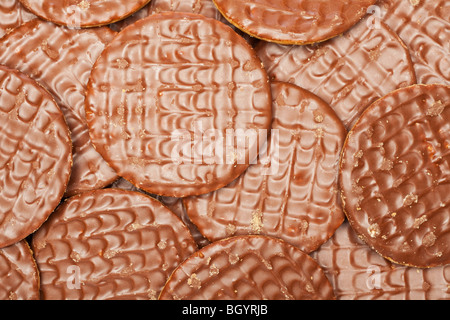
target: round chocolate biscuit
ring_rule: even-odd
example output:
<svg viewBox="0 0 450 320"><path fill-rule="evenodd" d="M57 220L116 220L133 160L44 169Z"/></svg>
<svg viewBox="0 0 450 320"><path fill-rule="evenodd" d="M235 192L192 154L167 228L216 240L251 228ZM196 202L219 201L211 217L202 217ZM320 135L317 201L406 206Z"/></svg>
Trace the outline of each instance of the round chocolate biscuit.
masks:
<svg viewBox="0 0 450 320"><path fill-rule="evenodd" d="M377 7L374 11L374 19L380 19L392 28L402 39L408 47L410 51L416 74L418 83L427 84L442 83L450 86L450 3L445 0L436 0L432 1L422 0L382 0L377 3Z"/></svg>
<svg viewBox="0 0 450 320"><path fill-rule="evenodd" d="M280 238L308 253L316 249L330 238L345 218L338 199L338 181L339 157L346 134L346 130L329 105L313 94L297 86L287 83L275 82L272 84L273 118L270 140L266 150L262 148L259 160L250 166L242 175L230 184L218 190L205 195L189 197L183 199L189 217L207 239L213 241L235 235L256 234L267 235Z"/></svg>
<svg viewBox="0 0 450 320"><path fill-rule="evenodd" d="M73 165L71 177L65 196L69 196L86 191L105 187L117 179L117 175L96 151L90 141L89 132L86 122L84 104L86 87L93 64L108 42L114 37L115 33L106 27L84 30L77 30L65 28L39 19L35 19L22 25L0 40L0 63L21 71L29 75L43 85L52 93L63 112L70 129L73 146Z"/></svg>
<svg viewBox="0 0 450 320"><path fill-rule="evenodd" d="M39 289L40 285L39 272L33 257L33 254L26 240L22 240L10 246L0 249L0 300L40 300L40 294Z"/></svg>
<svg viewBox="0 0 450 320"><path fill-rule="evenodd" d="M229 27L219 21L195 14L170 12L152 15L125 28L105 49L94 66L87 91L86 115L92 141L97 150L118 174L139 188L153 194L178 197L208 193L228 184L241 174L257 156L255 150L259 141L265 141L271 120L271 92L266 72L251 46ZM254 132L261 139L246 139Z"/></svg>
<svg viewBox="0 0 450 320"><path fill-rule="evenodd" d="M352 227L366 243L384 257L396 263L418 267L433 267L450 263L450 129L450 87L443 85L415 85L394 91L372 104L362 115L348 135L343 149L340 167L340 177L344 210Z"/></svg>
<svg viewBox="0 0 450 320"><path fill-rule="evenodd" d="M60 25L79 28L96 27L109 24L123 19L137 11L146 5L151 0L71 0L67 1L55 0L19 0L26 8L37 16L43 19Z"/></svg>
<svg viewBox="0 0 450 320"><path fill-rule="evenodd" d="M254 37L271 42L300 45L315 43L327 40L343 33L352 27L365 16L368 8L376 2L376 0L361 0L348 2L344 0L330 1L304 0L279 1L263 0L213 0L220 12L233 24L240 29Z"/></svg>
<svg viewBox="0 0 450 320"><path fill-rule="evenodd" d="M332 284L337 300L450 300L450 265L432 268L421 269L394 264L380 256L360 240L346 221L336 232L331 239L311 255L322 268Z"/></svg>
<svg viewBox="0 0 450 320"><path fill-rule="evenodd" d="M0 38L15 28L24 23L37 17L26 10L21 4L18 0L2 0L0 3Z"/></svg>
<svg viewBox="0 0 450 320"><path fill-rule="evenodd" d="M25 238L39 228L58 205L65 191L71 172L72 160L70 132L63 115L59 107L49 92L29 77L15 70L0 65L0 248L8 246Z"/></svg>
<svg viewBox="0 0 450 320"><path fill-rule="evenodd" d="M148 195L153 197L158 200L166 206L174 213L185 223L192 235L199 248L203 247L210 242L201 234L196 226L192 223L187 214L185 207L181 198L168 197L149 194L133 185L129 182L123 178L119 178L119 179L112 183L110 187L124 190L142 192Z"/></svg>
<svg viewBox="0 0 450 320"><path fill-rule="evenodd" d="M159 297L160 300L299 300L334 300L333 288L320 267L312 258L297 248L279 239L262 236L237 236L215 242L199 250L179 265L172 274L163 289Z"/></svg>
<svg viewBox="0 0 450 320"><path fill-rule="evenodd" d="M365 19L343 35L320 44L305 46L288 46L271 43L262 43L257 47L257 51L264 64L271 79L293 83L314 93L330 104L347 128L351 127L364 109L379 98L398 88L407 86L416 83L414 68L407 48L398 36L389 28L381 22L377 28L373 27L371 20Z"/></svg>
<svg viewBox="0 0 450 320"><path fill-rule="evenodd" d="M60 299L77 300L136 299L156 299L172 271L185 259L198 249L187 228L177 216L158 201L141 193L114 189L102 189L73 196L64 202L44 225L33 235L32 246L41 276L41 286L42 298L48 300Z"/></svg>

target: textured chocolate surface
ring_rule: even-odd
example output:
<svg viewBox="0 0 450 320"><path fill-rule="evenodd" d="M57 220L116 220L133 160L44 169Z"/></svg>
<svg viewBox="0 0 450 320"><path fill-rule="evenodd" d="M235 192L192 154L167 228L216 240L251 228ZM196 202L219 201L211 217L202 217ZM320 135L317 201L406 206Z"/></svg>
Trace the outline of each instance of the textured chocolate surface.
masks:
<svg viewBox="0 0 450 320"><path fill-rule="evenodd" d="M33 237L32 246L41 275L41 290L43 299L100 299L156 299L169 276L176 266L198 249L187 228L176 215L156 200L141 193L114 189L104 189L84 193L70 198L63 203L44 225Z"/></svg>
<svg viewBox="0 0 450 320"><path fill-rule="evenodd" d="M417 77L418 83L428 84L439 83L450 85L450 2L443 0L436 0L432 1L422 0L380 0L376 5L380 8L374 12L375 18L378 17L392 28L396 32L409 48Z"/></svg>
<svg viewBox="0 0 450 320"><path fill-rule="evenodd" d="M377 0L364 0L350 1L340 0L328 1L306 0L281 1L263 0L213 0L220 12L234 25L253 36L264 40L287 44L310 44L326 40L341 34L351 28L366 14L368 7L374 4Z"/></svg>
<svg viewBox="0 0 450 320"><path fill-rule="evenodd" d="M329 238L344 220L344 215L338 201L338 173L340 152L346 135L346 130L329 105L313 94L292 84L275 82L272 85L273 113L272 134L267 151L268 158L263 156L256 164L252 164L240 177L227 186L209 194L184 199L188 215L204 236L212 241L235 235L250 234L262 234L281 238L307 252L315 250Z"/></svg>
<svg viewBox="0 0 450 320"><path fill-rule="evenodd" d="M199 248L203 247L210 242L201 234L196 226L192 222L188 216L184 205L182 199L182 198L169 197L153 195L146 192L138 188L123 178L119 178L119 179L112 183L110 187L124 190L141 192L148 195L153 197L158 200L170 209L174 213L185 223L192 235Z"/></svg>
<svg viewBox="0 0 450 320"><path fill-rule="evenodd" d="M41 86L33 80L19 72L0 65L0 248L5 247L23 239L39 228L57 206L65 191L70 175L72 162L71 143L69 129L61 111L51 95Z"/></svg>
<svg viewBox="0 0 450 320"><path fill-rule="evenodd" d="M420 267L431 267L450 263L450 129L450 87L442 85L415 85L392 92L376 102L367 109L350 132L343 149L340 177L344 209L351 225L366 243L383 256L397 263Z"/></svg>
<svg viewBox="0 0 450 320"><path fill-rule="evenodd" d="M362 111L375 100L398 88L413 84L416 80L413 67L408 50L397 35L380 21L378 28L373 28L371 20L365 19L341 36L318 45L302 46L287 46L271 43L262 43L257 47L257 51L269 74L271 79L293 83L314 93L330 104L346 127L350 128Z"/></svg>
<svg viewBox="0 0 450 320"><path fill-rule="evenodd" d="M70 181L66 191L66 196L70 196L81 192L105 187L117 179L117 175L96 151L90 142L89 133L85 118L84 104L86 87L93 64L108 42L114 37L115 33L106 27L86 30L77 30L60 27L54 24L36 19L21 26L0 40L0 63L12 68L22 71L41 83L52 93L63 112L70 129L73 143L73 167Z"/></svg>
<svg viewBox="0 0 450 320"><path fill-rule="evenodd" d="M29 12L22 6L18 0L2 0L0 3L0 38L2 37L16 27L17 27L23 23L36 18L36 16Z"/></svg>
<svg viewBox="0 0 450 320"><path fill-rule="evenodd" d="M323 269L333 286L337 300L450 300L450 265L439 267L424 269L415 268L394 264L380 256L358 238L356 234L346 221L336 232L332 238L311 255Z"/></svg>
<svg viewBox="0 0 450 320"><path fill-rule="evenodd" d="M217 9L212 0L152 0L149 4L131 16L125 19L111 25L111 28L116 31L120 31L127 26L139 20L147 17L153 14L156 14L164 12L180 12L196 14L200 14L206 17L214 19L228 24L227 20L222 15ZM235 31L247 41L250 45L254 46L260 41L257 39L252 37L231 25Z"/></svg>
<svg viewBox="0 0 450 320"><path fill-rule="evenodd" d="M212 0L152 0L149 4L131 16L114 24L113 29L119 31L125 27L139 20L147 17L150 15L165 12L183 12L203 15L210 18L226 21L217 9Z"/></svg>
<svg viewBox="0 0 450 320"><path fill-rule="evenodd" d="M71 0L67 1L55 0L19 0L28 10L43 19L61 25L73 27L91 27L105 25L122 19L134 13L147 4L150 0Z"/></svg>
<svg viewBox="0 0 450 320"><path fill-rule="evenodd" d="M260 300L264 299L273 300L315 300L334 299L333 288L321 269L315 261L299 249L279 239L261 236L239 236L218 241L199 250L177 267L166 284L160 295L160 300L180 299L185 300Z"/></svg>
<svg viewBox="0 0 450 320"><path fill-rule="evenodd" d="M177 197L207 193L228 184L244 171L253 160L250 151L256 146L253 140L238 154L224 143L217 147L215 142L210 150L205 152L205 147L197 149L197 141L203 141L204 134L212 131L217 139L224 138L230 130L233 136L250 129L266 137L271 119L270 85L263 66L251 47L229 27L218 21L199 15L184 13L161 13L141 20L123 30L107 47L95 64L88 87L86 103L86 113L91 139L97 150L118 174L141 189L153 194Z"/></svg>
<svg viewBox="0 0 450 320"><path fill-rule="evenodd" d="M39 287L39 273L30 248L28 244L24 239L10 246L0 249L0 300L37 300L40 298Z"/></svg>

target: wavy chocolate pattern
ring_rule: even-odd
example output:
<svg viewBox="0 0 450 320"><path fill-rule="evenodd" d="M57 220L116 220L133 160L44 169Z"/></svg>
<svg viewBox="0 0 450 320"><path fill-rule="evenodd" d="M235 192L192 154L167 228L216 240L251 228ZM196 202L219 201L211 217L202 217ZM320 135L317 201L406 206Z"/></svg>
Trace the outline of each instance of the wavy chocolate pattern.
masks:
<svg viewBox="0 0 450 320"><path fill-rule="evenodd" d="M146 5L151 0L128 0L124 1L118 0L72 0L68 1L54 0L48 0L44 1L38 0L19 0L26 8L37 16L43 19L60 25L78 28L96 27L112 23L123 19L137 11Z"/></svg>
<svg viewBox="0 0 450 320"><path fill-rule="evenodd" d="M205 237L212 241L234 235L251 234L262 234L281 238L307 252L311 252L328 240L345 218L338 200L338 187L337 176L339 156L346 134L346 130L331 108L317 96L292 84L276 82L272 84L273 113L272 134L270 143L267 149L268 159L261 158L257 163L253 164L237 179L227 186L209 194L183 199L189 217Z"/></svg>
<svg viewBox="0 0 450 320"><path fill-rule="evenodd" d="M240 236L218 241L201 249L192 255L177 267L167 282L160 295L160 300L260 300L327 300L334 299L333 288L318 264L305 253L281 240L274 238L259 236Z"/></svg>
<svg viewBox="0 0 450 320"><path fill-rule="evenodd" d="M206 193L228 184L244 171L253 159L248 160L254 142L237 155L223 144L209 153L223 155L222 160L208 158L205 149L196 150L197 141L202 141L204 133L213 131L217 139L227 136L227 131L249 130L263 131L269 129L271 118L270 88L267 75L260 61L251 47L230 28L216 20L193 14L171 12L148 16L125 29L109 44L95 64L88 87L86 105L87 117L91 138L98 151L118 174L141 189L153 194L176 197Z"/></svg>
<svg viewBox="0 0 450 320"><path fill-rule="evenodd" d="M286 46L270 43L262 43L257 47L257 51L272 79L293 83L314 93L330 104L346 127L350 129L363 110L376 100L396 89L416 83L414 69L408 50L398 36L384 24L380 22L379 27L374 28L370 19L365 19L341 36L318 45L302 46Z"/></svg>
<svg viewBox="0 0 450 320"><path fill-rule="evenodd" d="M22 6L18 0L2 0L0 3L0 38L15 28L26 22L36 18L36 16L29 12Z"/></svg>
<svg viewBox="0 0 450 320"><path fill-rule="evenodd" d="M39 272L35 263L32 252L28 244L24 239L10 246L0 249L0 300L39 300L40 296L39 288L40 286Z"/></svg>
<svg viewBox="0 0 450 320"><path fill-rule="evenodd" d="M44 225L33 237L32 246L41 274L42 299L98 300L115 299L156 299L170 274L182 261L198 249L187 228L176 215L156 200L141 193L114 189L102 189L77 195L65 201Z"/></svg>
<svg viewBox="0 0 450 320"><path fill-rule="evenodd" d="M436 85L415 85L394 91L376 102L367 109L350 132L343 149L340 167L340 176L343 207L350 224L366 243L383 256L397 263L417 267L433 267L450 263L450 183L450 86Z"/></svg>
<svg viewBox="0 0 450 320"><path fill-rule="evenodd" d="M362 18L366 15L368 7L374 4L376 0L362 0L352 1L338 0L333 1L301 0L278 1L264 0L213 0L220 11L231 23L252 36L271 42L302 45L324 41L343 33L352 27Z"/></svg>
<svg viewBox="0 0 450 320"><path fill-rule="evenodd" d="M71 178L65 195L70 196L82 192L105 187L117 179L117 175L107 164L91 144L84 111L85 92L92 66L106 45L116 34L106 27L86 30L77 30L60 27L51 23L36 19L22 25L0 40L0 63L28 74L43 85L52 93L63 112L70 129L73 146L73 165Z"/></svg>
<svg viewBox="0 0 450 320"><path fill-rule="evenodd" d="M337 300L450 300L450 265L426 269L409 267L395 264L383 258L360 240L349 224L345 222L336 232L331 239L311 255L324 270L325 274L333 285Z"/></svg>
<svg viewBox="0 0 450 320"><path fill-rule="evenodd" d="M450 86L450 2L443 0L428 1L424 0L411 0L407 1L399 0L381 0L376 4L379 8L378 17L393 29L402 39L408 47L410 51L416 74L418 83L427 84L442 83Z"/></svg>
<svg viewBox="0 0 450 320"><path fill-rule="evenodd" d="M23 239L38 229L58 205L66 189L71 171L72 161L72 147L69 130L62 113L51 94L36 82L27 76L15 70L0 65L0 248L5 247Z"/></svg>

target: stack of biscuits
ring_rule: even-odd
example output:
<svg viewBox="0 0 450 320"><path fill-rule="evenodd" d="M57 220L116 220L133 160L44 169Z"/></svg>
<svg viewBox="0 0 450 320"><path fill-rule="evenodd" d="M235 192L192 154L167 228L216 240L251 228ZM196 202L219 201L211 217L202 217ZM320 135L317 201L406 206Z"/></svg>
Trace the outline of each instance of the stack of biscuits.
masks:
<svg viewBox="0 0 450 320"><path fill-rule="evenodd" d="M366 300L450 300L450 2L443 0L274 1L264 0L0 0L0 300L105 300L109 299L198 300Z"/></svg>

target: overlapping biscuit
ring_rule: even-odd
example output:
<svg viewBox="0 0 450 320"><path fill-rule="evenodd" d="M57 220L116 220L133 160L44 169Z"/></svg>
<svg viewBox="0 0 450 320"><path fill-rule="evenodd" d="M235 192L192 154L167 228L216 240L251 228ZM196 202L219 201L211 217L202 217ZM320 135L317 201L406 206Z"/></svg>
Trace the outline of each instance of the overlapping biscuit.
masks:
<svg viewBox="0 0 450 320"><path fill-rule="evenodd" d="M19 0L23 6L40 18L60 25L77 28L97 27L109 24L123 19L137 11L147 4L151 0L129 0L125 1L117 0L73 0L69 1L51 0Z"/></svg>
<svg viewBox="0 0 450 320"><path fill-rule="evenodd" d="M104 189L87 192L67 199L50 218L43 227L39 229L32 239L32 246L41 276L41 291L44 299L92 300L117 299L156 299L170 274L183 260L196 251L197 247L187 228L178 217L160 202L141 193L115 189Z"/></svg>
<svg viewBox="0 0 450 320"><path fill-rule="evenodd" d="M449 299L449 185L449 150L450 8L444 0L275 1L259 0L74 0L66 1L2 0L0 12L0 299L315 299Z"/></svg>
<svg viewBox="0 0 450 320"><path fill-rule="evenodd" d="M36 82L27 76L15 70L0 65L0 248L6 247L24 239L40 227L58 205L62 198L67 186L71 172L72 160L72 146L69 129L62 112L49 92Z"/></svg>
<svg viewBox="0 0 450 320"><path fill-rule="evenodd" d="M440 267L421 269L399 265L393 263L383 258L375 252L361 240L346 221L336 232L331 239L311 255L323 269L333 286L336 297L339 300L450 300L450 265Z"/></svg>
<svg viewBox="0 0 450 320"><path fill-rule="evenodd" d="M364 19L343 35L320 44L308 46L288 46L265 42L259 44L257 48L258 55L262 60L272 80L290 82L311 91L330 104L346 127L350 129L365 108L375 101L393 90L416 83L416 78L409 51L397 34L381 22L375 27L370 19Z"/></svg>
<svg viewBox="0 0 450 320"><path fill-rule="evenodd" d="M348 135L343 150L340 167L340 177L343 207L350 224L361 238L372 248L384 257L396 263L417 267L433 267L450 263L450 191L450 86L436 85L415 85L397 90L385 96L370 106L362 115Z"/></svg>
<svg viewBox="0 0 450 320"><path fill-rule="evenodd" d="M313 94L295 85L279 82L272 82L273 118L268 146L260 151L260 159L249 167L241 176L230 184L212 193L183 199L189 217L207 239L214 241L234 235L259 234L281 238L307 252L314 251L330 237L343 221L344 217L338 198L338 163L341 150L346 134L346 130L329 105Z"/></svg>
<svg viewBox="0 0 450 320"><path fill-rule="evenodd" d="M22 240L10 246L0 249L0 300L40 300L40 281L38 269L33 257L33 254L26 240Z"/></svg>
<svg viewBox="0 0 450 320"><path fill-rule="evenodd" d="M208 193L229 183L241 174L258 155L252 151L256 146L256 142L252 140L241 149L237 144L239 131L255 131L264 142L271 122L271 93L267 75L259 59L250 45L230 28L219 21L195 14L170 12L150 16L126 28L106 47L93 67L87 91L86 116L92 142L97 150L118 174L138 187L152 194L177 197Z"/></svg>
<svg viewBox="0 0 450 320"><path fill-rule="evenodd" d="M108 42L114 37L115 33L107 27L84 30L64 28L36 18L15 29L0 40L0 63L12 68L22 71L43 85L50 91L61 108L71 131L71 137L73 144L73 166L70 181L64 196L70 196L82 192L105 187L117 179L117 175L96 151L90 141L88 128L86 122L84 104L86 87L93 64Z"/></svg>
<svg viewBox="0 0 450 320"><path fill-rule="evenodd" d="M281 240L269 237L252 235L233 237L215 242L199 250L188 258L176 268L164 287L159 297L160 300L292 300L330 300L334 299L333 289L320 266L305 253Z"/></svg>
<svg viewBox="0 0 450 320"><path fill-rule="evenodd" d="M415 71L418 83L425 84L442 83L450 86L450 48L449 44L450 34L450 5L448 1L442 0L431 1L421 0L379 0L372 14L374 19L383 21L388 25L396 32L409 48Z"/></svg>
<svg viewBox="0 0 450 320"><path fill-rule="evenodd" d="M36 16L29 12L22 6L18 0L2 0L0 3L0 38L15 28L19 26L23 23L36 18Z"/></svg>
<svg viewBox="0 0 450 320"><path fill-rule="evenodd" d="M348 2L343 0L331 1L302 0L286 1L254 0L213 0L219 10L231 23L252 36L266 41L287 44L305 45L324 41L343 33L352 27L362 18L366 15L368 8L376 2L375 0L361 0Z"/></svg>

